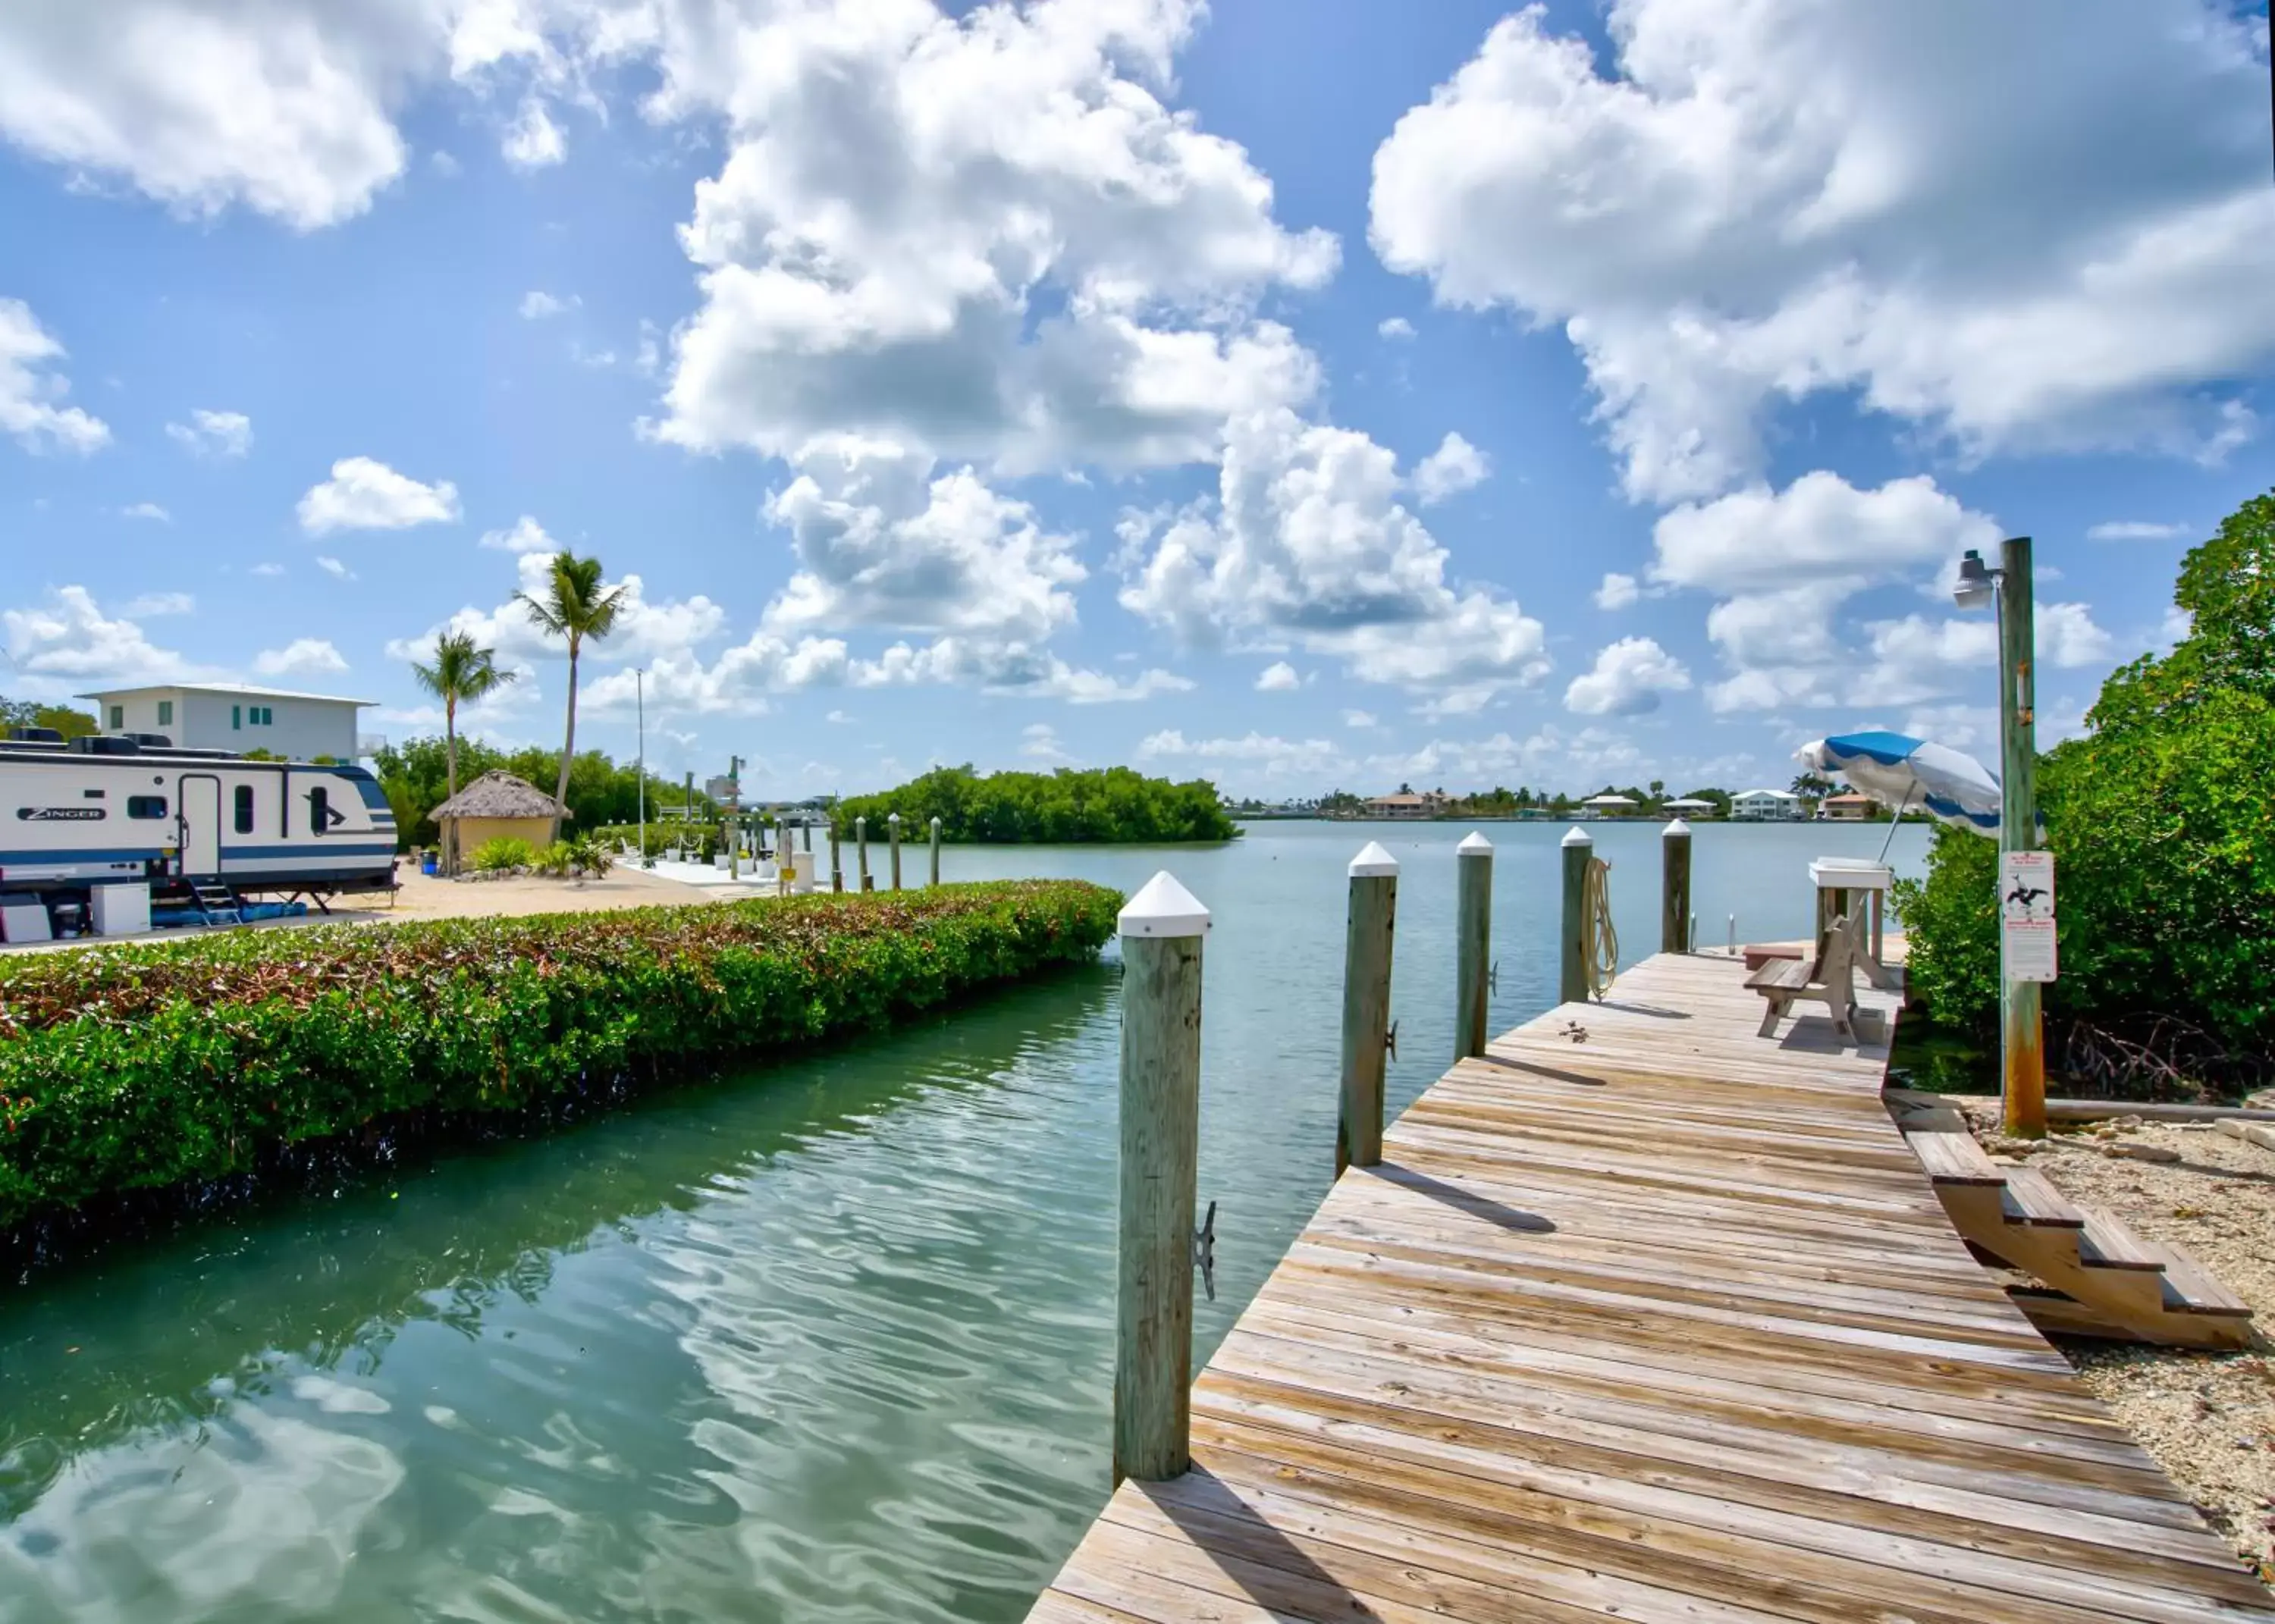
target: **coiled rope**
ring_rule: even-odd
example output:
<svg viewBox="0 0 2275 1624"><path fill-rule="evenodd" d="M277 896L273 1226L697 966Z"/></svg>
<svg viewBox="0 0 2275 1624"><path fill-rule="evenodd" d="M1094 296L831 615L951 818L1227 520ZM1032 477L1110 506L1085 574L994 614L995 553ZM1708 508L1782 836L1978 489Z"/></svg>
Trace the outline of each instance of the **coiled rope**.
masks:
<svg viewBox="0 0 2275 1624"><path fill-rule="evenodd" d="M1610 988L1619 964L1619 944L1610 907L1608 886L1609 864L1599 857L1590 857L1585 872L1583 892L1582 940L1583 947L1583 964L1590 996L1600 1001Z"/></svg>

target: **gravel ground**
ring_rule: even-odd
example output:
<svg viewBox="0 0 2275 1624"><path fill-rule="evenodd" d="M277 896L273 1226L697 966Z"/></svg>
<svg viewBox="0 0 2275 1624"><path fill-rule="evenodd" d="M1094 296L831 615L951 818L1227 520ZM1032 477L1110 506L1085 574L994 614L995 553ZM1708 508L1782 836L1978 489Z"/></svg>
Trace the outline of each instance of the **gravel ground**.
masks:
<svg viewBox="0 0 2275 1624"><path fill-rule="evenodd" d="M2035 1167L2072 1199L2112 1212L2142 1235L2181 1246L2256 1311L2258 1329L2250 1350L2218 1355L2067 1338L2059 1342L2087 1383L2271 1586L2275 1586L2275 1346L2267 1333L2275 1328L2275 1153L2202 1125L2102 1124L2052 1136L2037 1148L1999 1138L1993 1122L1976 1117L1973 1124L1989 1149ZM2181 1158L2171 1164L2120 1159L2107 1152L2121 1144L2162 1147Z"/></svg>

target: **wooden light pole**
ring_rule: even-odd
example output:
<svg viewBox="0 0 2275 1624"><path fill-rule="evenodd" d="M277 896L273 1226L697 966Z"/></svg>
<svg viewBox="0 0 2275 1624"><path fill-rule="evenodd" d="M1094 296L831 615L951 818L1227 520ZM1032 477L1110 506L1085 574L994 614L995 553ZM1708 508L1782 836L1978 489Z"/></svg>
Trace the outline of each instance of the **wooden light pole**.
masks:
<svg viewBox="0 0 2275 1624"><path fill-rule="evenodd" d="M896 893L902 888L901 850L901 836L902 817L896 811L888 814L889 855L889 865L891 889Z"/></svg>
<svg viewBox="0 0 2275 1624"><path fill-rule="evenodd" d="M865 894L873 889L873 883L869 869L865 827L865 814L856 818L856 841L858 873L858 889Z"/></svg>
<svg viewBox="0 0 2275 1624"><path fill-rule="evenodd" d="M1121 1051L1118 1285L1113 1443L1114 1479L1161 1480L1180 1476L1190 1468L1190 1400L1200 1054L1203 941L1211 922L1207 909L1164 870L1138 892L1117 917L1123 964Z"/></svg>
<svg viewBox="0 0 2275 1624"><path fill-rule="evenodd" d="M942 819L935 814L929 819L929 867L928 886L936 888L941 883L941 850L942 828Z"/></svg>
<svg viewBox="0 0 2275 1624"><path fill-rule="evenodd" d="M2000 666L2001 806L2000 854L2036 850L2034 671L2034 600L2031 539L2021 536L2003 541L1998 598ZM2009 1134L2041 1137L2045 1130L2042 990L2038 982L2014 980L2006 962L2006 931L2001 927L2001 1021L2005 1128Z"/></svg>
<svg viewBox="0 0 2275 1624"><path fill-rule="evenodd" d="M1340 1111L1336 1158L1337 1175L1349 1166L1371 1167L1380 1163L1383 1126L1386 1058L1391 1039L1389 1015L1398 864L1379 842L1369 842L1349 864L1345 978L1342 1012Z"/></svg>

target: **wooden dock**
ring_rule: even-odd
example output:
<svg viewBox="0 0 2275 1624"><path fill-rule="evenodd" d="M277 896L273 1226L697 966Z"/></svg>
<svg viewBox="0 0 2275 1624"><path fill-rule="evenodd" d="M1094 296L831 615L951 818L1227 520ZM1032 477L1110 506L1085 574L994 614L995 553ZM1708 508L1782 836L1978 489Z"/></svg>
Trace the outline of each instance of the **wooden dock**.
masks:
<svg viewBox="0 0 2275 1624"><path fill-rule="evenodd" d="M1606 1003L1561 1006L1452 1069L1390 1129L1381 1167L1345 1174L1194 1386L1191 1473L1168 1483L1123 1484L1030 1615L1032 1620L1932 1620L1938 1623L2275 1619L2275 1604L1969 1255L1880 1098L1886 1048L1836 1045L1821 1015L1757 1038L1760 1006L1731 959L1658 956L1621 977ZM1886 1033L1891 1000L1871 994Z"/></svg>

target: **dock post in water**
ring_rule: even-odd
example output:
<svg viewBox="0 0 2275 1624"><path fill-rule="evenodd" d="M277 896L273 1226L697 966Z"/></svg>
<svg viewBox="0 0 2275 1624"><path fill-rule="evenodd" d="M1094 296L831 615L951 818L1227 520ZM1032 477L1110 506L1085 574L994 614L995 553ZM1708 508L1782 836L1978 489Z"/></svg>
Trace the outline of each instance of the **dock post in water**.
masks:
<svg viewBox="0 0 2275 1624"><path fill-rule="evenodd" d="M828 842L830 863L830 881L833 893L843 893L845 888L841 857L841 838L839 827L832 818L828 831Z"/></svg>
<svg viewBox="0 0 2275 1624"><path fill-rule="evenodd" d="M1349 1166L1373 1167L1381 1160L1386 1056L1393 1039L1389 1016L1398 863L1379 842L1369 842L1349 864L1345 978L1342 1012L1341 1088L1336 1174Z"/></svg>
<svg viewBox="0 0 2275 1624"><path fill-rule="evenodd" d="M1493 845L1481 833L1473 831L1457 845L1457 1005L1455 1035L1455 1059L1484 1054L1487 1042L1488 980L1491 974L1490 947Z"/></svg>
<svg viewBox="0 0 2275 1624"><path fill-rule="evenodd" d="M1190 1468L1190 1403L1203 947L1209 911L1165 870L1148 881L1120 912L1118 923L1123 963L1120 1086L1119 1264L1113 1446L1113 1477L1155 1481L1179 1477Z"/></svg>
<svg viewBox="0 0 2275 1624"><path fill-rule="evenodd" d="M1678 818L1667 825L1662 834L1662 911L1660 951L1669 953L1691 952L1690 912L1692 834L1688 823Z"/></svg>
<svg viewBox="0 0 2275 1624"><path fill-rule="evenodd" d="M901 835L902 817L896 811L888 814L889 865L891 889L897 893L902 888L901 850Z"/></svg>
<svg viewBox="0 0 2275 1624"><path fill-rule="evenodd" d="M929 820L929 869L928 886L938 888L941 883L941 850L942 820L936 813Z"/></svg>
<svg viewBox="0 0 2275 1624"><path fill-rule="evenodd" d="M873 890L873 882L869 869L865 829L865 814L856 818L856 836L858 888L861 892L866 893Z"/></svg>
<svg viewBox="0 0 2275 1624"><path fill-rule="evenodd" d="M1561 894L1559 1002L1583 1002L1589 999L1587 921L1585 902L1586 874L1592 854L1592 838L1576 825L1561 840Z"/></svg>

